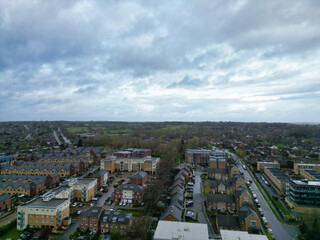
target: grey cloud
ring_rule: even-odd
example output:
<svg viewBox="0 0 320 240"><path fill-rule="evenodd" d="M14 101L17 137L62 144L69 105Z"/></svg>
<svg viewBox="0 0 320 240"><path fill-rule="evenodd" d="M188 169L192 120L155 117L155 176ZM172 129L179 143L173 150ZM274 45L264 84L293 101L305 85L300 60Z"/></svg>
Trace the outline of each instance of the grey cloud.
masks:
<svg viewBox="0 0 320 240"><path fill-rule="evenodd" d="M181 81L177 82L175 82L169 85L168 88L196 88L200 87L204 85L204 82L201 80L196 78L192 79L187 74Z"/></svg>

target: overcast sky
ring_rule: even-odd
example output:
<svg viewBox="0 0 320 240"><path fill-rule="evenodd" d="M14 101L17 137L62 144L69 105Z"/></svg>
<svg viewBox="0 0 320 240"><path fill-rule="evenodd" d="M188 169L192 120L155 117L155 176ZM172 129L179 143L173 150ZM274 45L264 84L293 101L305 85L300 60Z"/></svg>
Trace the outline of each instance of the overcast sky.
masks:
<svg viewBox="0 0 320 240"><path fill-rule="evenodd" d="M256 121L279 122L319 122L320 114L320 0L245 1L210 0L178 1L98 1L0 0L0 121L21 120L110 120L133 121Z"/></svg>

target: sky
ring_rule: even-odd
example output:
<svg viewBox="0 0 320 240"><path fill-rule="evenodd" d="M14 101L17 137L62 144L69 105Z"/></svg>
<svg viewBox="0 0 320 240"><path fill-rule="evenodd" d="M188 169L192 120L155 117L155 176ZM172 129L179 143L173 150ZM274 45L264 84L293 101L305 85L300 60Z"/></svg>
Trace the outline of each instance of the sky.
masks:
<svg viewBox="0 0 320 240"><path fill-rule="evenodd" d="M102 121L235 121L262 122L320 122L320 1L296 0L267 1L247 0L146 1L122 1L110 0L98 1L0 0L0 121L60 120L83 121L93 120Z"/></svg>

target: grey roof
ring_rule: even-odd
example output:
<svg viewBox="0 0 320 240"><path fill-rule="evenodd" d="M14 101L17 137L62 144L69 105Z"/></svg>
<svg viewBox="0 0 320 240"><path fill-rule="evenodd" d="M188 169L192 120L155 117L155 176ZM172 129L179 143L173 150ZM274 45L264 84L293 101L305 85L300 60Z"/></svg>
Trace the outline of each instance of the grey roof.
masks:
<svg viewBox="0 0 320 240"><path fill-rule="evenodd" d="M99 171L91 175L90 177L94 178L97 177L102 177L108 172L104 170L100 170L102 171Z"/></svg>
<svg viewBox="0 0 320 240"><path fill-rule="evenodd" d="M124 212L116 211L109 211L107 210L103 212L100 219L100 223L113 223L111 222L120 223L129 223L132 217L132 214Z"/></svg>
<svg viewBox="0 0 320 240"><path fill-rule="evenodd" d="M285 182L289 182L290 179L289 178L283 171L275 167L267 167L269 166L265 167L265 169L268 169L271 173L273 175L280 181Z"/></svg>
<svg viewBox="0 0 320 240"><path fill-rule="evenodd" d="M29 203L28 206L31 207L37 207L41 208L42 207L46 207L51 208L49 207L54 207L54 208L67 201L69 200L67 199L60 199L54 198L48 201L43 201L40 197L35 200Z"/></svg>
<svg viewBox="0 0 320 240"><path fill-rule="evenodd" d="M237 216L221 215L217 215L217 223L219 227L227 227L240 228L239 219Z"/></svg>
<svg viewBox="0 0 320 240"><path fill-rule="evenodd" d="M170 215L170 214L175 217L178 221L182 221L182 210L174 205L170 205L170 207L169 205L161 216L160 219L162 219L166 216Z"/></svg>
<svg viewBox="0 0 320 240"><path fill-rule="evenodd" d="M100 215L102 211L102 208L100 207L94 207L90 209L89 209L83 213L82 212L81 217L94 217L98 218Z"/></svg>
<svg viewBox="0 0 320 240"><path fill-rule="evenodd" d="M226 187L229 188L233 185L232 184L230 181L226 180L222 181L217 181L219 180L215 181L212 180L208 183L210 183L211 188L216 188L221 184L222 184Z"/></svg>
<svg viewBox="0 0 320 240"><path fill-rule="evenodd" d="M226 174L228 173L227 169L219 168L209 168L208 170L208 174Z"/></svg>
<svg viewBox="0 0 320 240"><path fill-rule="evenodd" d="M142 192L143 188L142 186L135 184L124 184L122 185L115 189L117 190L114 191L119 192L120 192L124 190L132 190L134 192Z"/></svg>
<svg viewBox="0 0 320 240"><path fill-rule="evenodd" d="M8 194L4 194L0 196L0 201L4 201L8 199L9 198L10 198L12 197Z"/></svg>
<svg viewBox="0 0 320 240"><path fill-rule="evenodd" d="M207 201L210 202L222 202L231 203L235 203L235 199L233 195L225 194L208 194L207 197Z"/></svg>
<svg viewBox="0 0 320 240"><path fill-rule="evenodd" d="M147 175L147 173L143 171L140 171L136 173L130 178L133 179L144 179Z"/></svg>
<svg viewBox="0 0 320 240"><path fill-rule="evenodd" d="M244 188L242 187L240 187L236 190L235 190L234 194L236 198L240 198L238 197L240 196L244 193L246 193L250 196L249 192Z"/></svg>
<svg viewBox="0 0 320 240"><path fill-rule="evenodd" d="M173 196L171 195L178 194L183 195L184 191L184 189L183 189L178 185L176 185L171 191L170 195Z"/></svg>
<svg viewBox="0 0 320 240"><path fill-rule="evenodd" d="M244 206L240 209L239 209L238 213L240 221L243 220L244 220L249 216L252 214L257 217L258 220L259 218L256 213L256 212L252 210L249 206Z"/></svg>

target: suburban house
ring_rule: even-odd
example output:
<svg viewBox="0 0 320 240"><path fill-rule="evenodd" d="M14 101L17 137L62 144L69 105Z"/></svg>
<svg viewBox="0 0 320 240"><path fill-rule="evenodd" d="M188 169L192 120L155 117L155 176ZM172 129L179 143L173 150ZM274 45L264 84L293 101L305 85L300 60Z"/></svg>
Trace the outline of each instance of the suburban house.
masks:
<svg viewBox="0 0 320 240"><path fill-rule="evenodd" d="M147 173L142 171L140 171L131 176L130 180L130 184L132 184L145 185L147 181Z"/></svg>
<svg viewBox="0 0 320 240"><path fill-rule="evenodd" d="M90 209L81 214L80 219L80 229L82 230L86 230L84 229L89 228L89 230L95 233L97 233L99 230L99 222L101 214L103 209L100 207L94 207Z"/></svg>
<svg viewBox="0 0 320 240"><path fill-rule="evenodd" d="M252 200L251 196L248 191L244 188L241 187L235 191L234 194L236 201L237 210L238 208L239 210L242 206L247 205L252 205Z"/></svg>
<svg viewBox="0 0 320 240"><path fill-rule="evenodd" d="M240 227L239 220L238 216L222 215L217 215L216 218L216 223L217 229L218 231L223 230L240 230Z"/></svg>
<svg viewBox="0 0 320 240"><path fill-rule="evenodd" d="M12 207L12 200L10 195L8 194L4 194L0 196L0 216L2 216L8 212L11 211Z"/></svg>
<svg viewBox="0 0 320 240"><path fill-rule="evenodd" d="M127 202L130 203L142 203L143 201L143 187L139 185L133 184L124 184L115 189L114 194L114 200L118 202L125 200L129 201Z"/></svg>
<svg viewBox="0 0 320 240"><path fill-rule="evenodd" d="M181 222L182 220L182 212L183 212L181 208L174 205L169 205L171 206L167 207L163 214L161 215L160 220L167 221L174 221Z"/></svg>
<svg viewBox="0 0 320 240"><path fill-rule="evenodd" d="M207 197L206 204L207 208L209 208L213 210L218 210L222 212L224 212L227 210L230 212L235 212L236 210L236 203L235 198L233 195L225 194L208 194Z"/></svg>
<svg viewBox="0 0 320 240"><path fill-rule="evenodd" d="M248 206L243 206L245 207L240 208L238 212L240 227L241 225L241 230L249 231L247 230L251 227L253 227L259 229L260 229L260 221L258 216L257 213Z"/></svg>
<svg viewBox="0 0 320 240"><path fill-rule="evenodd" d="M109 211L107 210L102 213L99 223L100 225L100 231L102 234L109 233L112 229L118 231L122 234L126 234L129 230L130 226L132 222L132 214L126 213L127 212L113 211Z"/></svg>

